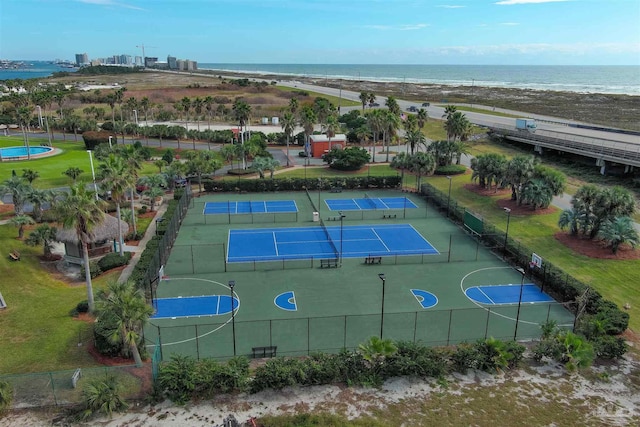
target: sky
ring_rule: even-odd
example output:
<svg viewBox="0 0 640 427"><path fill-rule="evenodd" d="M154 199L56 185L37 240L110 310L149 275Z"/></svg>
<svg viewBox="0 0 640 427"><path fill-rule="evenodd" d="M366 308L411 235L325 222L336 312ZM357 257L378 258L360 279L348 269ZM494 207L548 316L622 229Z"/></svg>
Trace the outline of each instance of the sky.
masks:
<svg viewBox="0 0 640 427"><path fill-rule="evenodd" d="M169 55L202 63L380 64L573 65L640 65L640 0L0 0L0 58L41 60L64 59L74 60L76 53L87 53L90 59L122 54L142 56L142 45L147 56L156 56L162 61Z"/></svg>

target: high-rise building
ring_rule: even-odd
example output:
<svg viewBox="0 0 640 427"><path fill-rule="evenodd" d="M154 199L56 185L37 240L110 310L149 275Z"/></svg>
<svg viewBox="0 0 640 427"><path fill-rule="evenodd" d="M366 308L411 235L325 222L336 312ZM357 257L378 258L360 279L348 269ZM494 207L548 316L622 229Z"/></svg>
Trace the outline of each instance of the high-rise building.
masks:
<svg viewBox="0 0 640 427"><path fill-rule="evenodd" d="M167 58L167 68L171 70L173 70L178 69L177 65L177 61L176 57L170 56L170 54Z"/></svg>
<svg viewBox="0 0 640 427"><path fill-rule="evenodd" d="M132 62L132 57L131 55L121 54L119 57L119 63L122 65L132 65L133 61Z"/></svg>
<svg viewBox="0 0 640 427"><path fill-rule="evenodd" d="M144 60L145 67L152 67L158 62L158 58L156 57L145 57Z"/></svg>
<svg viewBox="0 0 640 427"><path fill-rule="evenodd" d="M81 66L89 63L89 61L87 53L84 53L80 54L75 54L75 62L77 66Z"/></svg>
<svg viewBox="0 0 640 427"><path fill-rule="evenodd" d="M143 66L143 60L141 56L135 56L135 66Z"/></svg>

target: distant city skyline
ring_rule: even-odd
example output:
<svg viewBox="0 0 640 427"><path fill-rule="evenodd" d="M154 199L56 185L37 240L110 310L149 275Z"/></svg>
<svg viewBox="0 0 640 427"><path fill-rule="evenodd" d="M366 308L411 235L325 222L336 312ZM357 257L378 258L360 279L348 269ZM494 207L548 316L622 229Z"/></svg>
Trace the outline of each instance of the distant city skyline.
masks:
<svg viewBox="0 0 640 427"><path fill-rule="evenodd" d="M640 65L640 2L636 0L402 0L385 1L361 0L4 0L0 1L0 59L75 59L75 54L87 52L89 59L121 55L141 56L143 44L146 56L165 60L169 55L205 63L412 64Z"/></svg>

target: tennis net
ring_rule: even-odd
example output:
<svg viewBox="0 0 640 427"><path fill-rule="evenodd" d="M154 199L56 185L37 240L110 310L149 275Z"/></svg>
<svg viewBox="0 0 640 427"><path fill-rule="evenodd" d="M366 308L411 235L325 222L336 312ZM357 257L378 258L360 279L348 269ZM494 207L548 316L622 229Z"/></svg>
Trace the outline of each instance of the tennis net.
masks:
<svg viewBox="0 0 640 427"><path fill-rule="evenodd" d="M366 193L365 192L364 197L365 199L372 209L376 210L377 208L377 206L373 199Z"/></svg>
<svg viewBox="0 0 640 427"><path fill-rule="evenodd" d="M324 231L326 235L327 239L331 245L335 253L336 258L339 258L339 252L328 231L322 219L320 217L320 224Z"/></svg>

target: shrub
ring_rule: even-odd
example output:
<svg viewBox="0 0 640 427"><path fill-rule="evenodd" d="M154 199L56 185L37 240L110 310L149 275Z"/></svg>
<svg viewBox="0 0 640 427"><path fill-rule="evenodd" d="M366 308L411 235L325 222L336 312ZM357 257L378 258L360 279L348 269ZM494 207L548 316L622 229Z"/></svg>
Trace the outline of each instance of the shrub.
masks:
<svg viewBox="0 0 640 427"><path fill-rule="evenodd" d="M108 144L109 140L109 136L115 136L110 132L102 131L96 132L98 131L87 131L82 134L86 150L93 150L97 145L102 144Z"/></svg>
<svg viewBox="0 0 640 427"><path fill-rule="evenodd" d="M270 359L266 364L257 368L255 372L253 380L251 383L251 392L254 393L267 389L280 390L286 387L304 382L305 376L304 368L303 364L300 360L292 358L279 357L274 359Z"/></svg>
<svg viewBox="0 0 640 427"><path fill-rule="evenodd" d="M444 351L427 347L418 343L401 341L397 343L397 352L393 355L387 358L384 369L385 377L404 376L417 376L422 378L431 377L438 378L444 376L447 372L447 360Z"/></svg>
<svg viewBox="0 0 640 427"><path fill-rule="evenodd" d="M624 339L620 337L616 337L607 335L596 338L593 342L593 345L596 357L602 359L619 359L627 352L628 346Z"/></svg>
<svg viewBox="0 0 640 427"><path fill-rule="evenodd" d="M122 257L119 253L113 252L107 254L98 261L98 265L99 269L103 272L128 264L131 258L132 254L129 252L124 252L124 255Z"/></svg>
<svg viewBox="0 0 640 427"><path fill-rule="evenodd" d="M2 414L10 408L13 400L13 390L11 384L5 381L0 381L0 414Z"/></svg>
<svg viewBox="0 0 640 427"><path fill-rule="evenodd" d="M255 169L250 168L244 169L239 168L235 169L228 169L227 174L231 175L240 176L252 174L256 173Z"/></svg>
<svg viewBox="0 0 640 427"><path fill-rule="evenodd" d="M212 397L219 393L228 393L238 390L243 390L248 382L249 374L249 362L247 358L243 357L236 357L225 363L220 363L213 360L207 359L197 362L196 369L196 373L197 383L194 391L194 395L200 397Z"/></svg>
<svg viewBox="0 0 640 427"><path fill-rule="evenodd" d="M175 403L179 405L183 405L190 400L198 382L195 360L191 356L173 355L170 361L160 366L158 378L158 384L165 395Z"/></svg>
<svg viewBox="0 0 640 427"><path fill-rule="evenodd" d="M112 341L111 336L119 336L117 333L117 320L106 314L102 314L94 324L93 333L94 331L94 344L97 351L101 354L111 357L115 357L122 354L124 347L122 341Z"/></svg>
<svg viewBox="0 0 640 427"><path fill-rule="evenodd" d="M148 210L148 207L145 205L143 205L138 211L138 213L139 215L146 214Z"/></svg>
<svg viewBox="0 0 640 427"><path fill-rule="evenodd" d="M102 273L99 266L97 261L93 260L90 260L89 264L90 272L90 278L94 278L98 276ZM85 268L83 264L79 276L80 280L84 280L85 276Z"/></svg>
<svg viewBox="0 0 640 427"><path fill-rule="evenodd" d="M87 313L89 310L89 305L87 300L82 300L84 301L79 302L76 307L76 311L79 313Z"/></svg>
<svg viewBox="0 0 640 427"><path fill-rule="evenodd" d="M98 414L105 415L111 417L114 412L120 412L127 409L128 405L121 396L123 387L115 376L111 374L107 374L103 379L95 379L89 382L83 391L83 400L85 408L82 414L82 418L86 420Z"/></svg>
<svg viewBox="0 0 640 427"><path fill-rule="evenodd" d="M437 167L435 171L434 172L435 175L454 175L463 174L465 173L467 169L465 166L452 164L452 165L441 166Z"/></svg>
<svg viewBox="0 0 640 427"><path fill-rule="evenodd" d="M353 171L358 170L364 166L370 159L370 155L364 148L356 147L347 147L344 149L332 148L328 153L323 155L322 158L331 168L344 171Z"/></svg>

